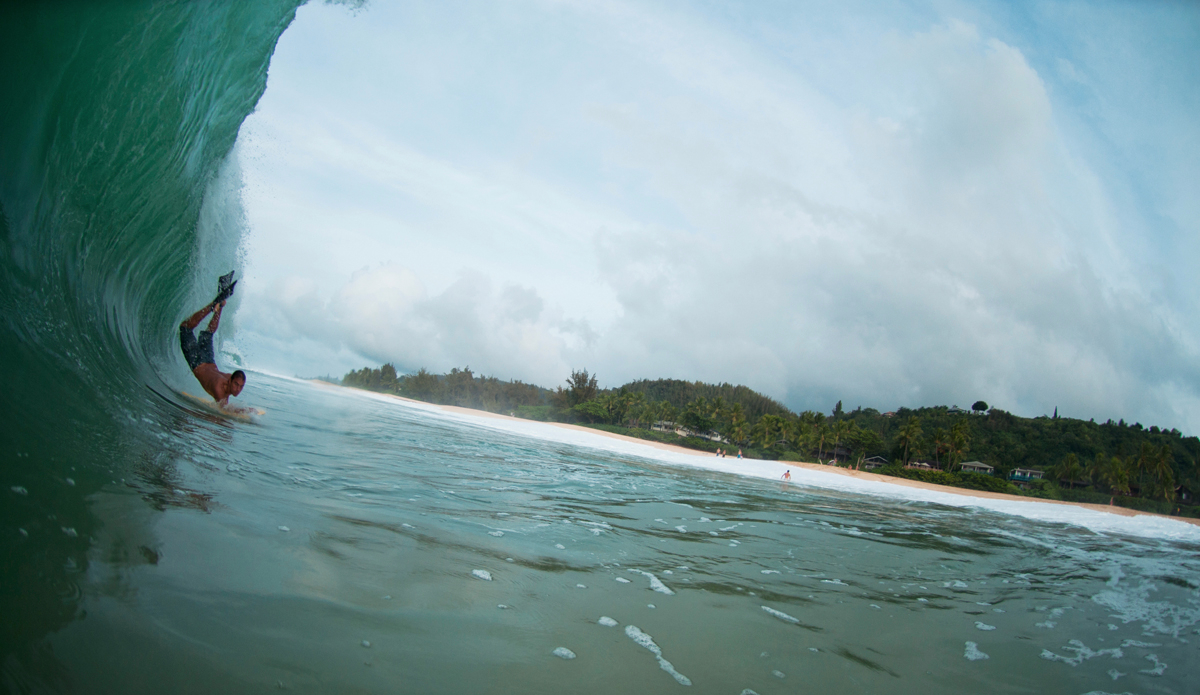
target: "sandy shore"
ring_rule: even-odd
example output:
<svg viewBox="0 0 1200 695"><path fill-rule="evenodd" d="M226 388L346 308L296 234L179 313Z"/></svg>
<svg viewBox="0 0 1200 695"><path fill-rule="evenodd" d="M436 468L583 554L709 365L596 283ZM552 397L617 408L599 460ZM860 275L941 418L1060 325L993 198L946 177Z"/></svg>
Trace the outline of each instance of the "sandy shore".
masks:
<svg viewBox="0 0 1200 695"><path fill-rule="evenodd" d="M1162 515L1115 506L1052 500L946 486L867 472L812 463L788 461L779 461L780 475L787 469L801 468L828 474L839 475L898 486L936 491L964 497L1027 502L1035 502L1081 508L1128 517L1143 516L1161 517L1200 526L1200 519ZM712 454L678 446L636 438L572 424L547 422L541 424L602 436L698 458L713 458ZM432 404L391 394L379 394L392 398L471 417L490 418L528 423L533 421L484 411L454 406ZM338 388L346 388L327 382L312 380L316 383Z"/></svg>

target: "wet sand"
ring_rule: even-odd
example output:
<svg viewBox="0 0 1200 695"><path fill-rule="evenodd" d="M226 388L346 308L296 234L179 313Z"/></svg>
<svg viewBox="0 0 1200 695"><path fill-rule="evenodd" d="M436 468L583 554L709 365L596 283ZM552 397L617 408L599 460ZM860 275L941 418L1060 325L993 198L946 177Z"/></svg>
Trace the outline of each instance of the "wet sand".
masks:
<svg viewBox="0 0 1200 695"><path fill-rule="evenodd" d="M947 486L814 463L787 461L779 461L780 474L790 468L802 468L815 471L904 487L931 490L965 497L1042 503L1071 506L1128 517L1141 516L1153 516L1167 518L1199 526L1200 519L1164 515L1130 509L1118 506L1053 500ZM683 447L612 433L588 427L564 423L545 422L545 424L639 444L658 449L700 458L714 458L713 454ZM426 406L432 406L444 411L474 417L502 419L527 423L536 421L462 407L432 404L391 394L380 394L396 399ZM312 380L316 383L341 388L328 382Z"/></svg>

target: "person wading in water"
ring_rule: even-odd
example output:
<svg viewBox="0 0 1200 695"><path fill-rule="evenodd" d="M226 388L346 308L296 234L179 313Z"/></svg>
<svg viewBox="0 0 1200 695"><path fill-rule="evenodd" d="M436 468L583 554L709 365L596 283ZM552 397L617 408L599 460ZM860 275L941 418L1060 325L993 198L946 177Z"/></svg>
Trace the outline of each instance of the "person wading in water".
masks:
<svg viewBox="0 0 1200 695"><path fill-rule="evenodd" d="M216 367L213 348L213 333L218 329L221 312L227 299L233 292L236 282L230 282L233 276L232 272L220 278L218 295L214 301L197 312L180 324L180 340L181 348L189 367L206 392L212 396L219 404L226 405L229 397L239 395L245 386L246 376L242 370L237 370L230 374L223 373ZM205 331L201 331L198 338L193 332L195 328L210 313L214 314Z"/></svg>

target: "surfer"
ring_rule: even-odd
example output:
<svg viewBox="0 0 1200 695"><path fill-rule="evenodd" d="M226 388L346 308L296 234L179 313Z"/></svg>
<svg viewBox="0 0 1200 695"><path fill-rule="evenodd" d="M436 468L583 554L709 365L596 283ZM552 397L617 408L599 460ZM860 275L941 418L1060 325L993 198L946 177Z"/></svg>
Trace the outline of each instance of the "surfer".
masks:
<svg viewBox="0 0 1200 695"><path fill-rule="evenodd" d="M230 374L223 373L216 367L213 348L213 333L217 330L222 310L227 299L233 292L236 281L231 282L233 271L220 278L218 295L211 303L198 311L180 324L180 342L182 351L194 375L205 390L220 404L227 404L229 396L238 396L245 386L246 376L242 370L237 370ZM200 332L198 337L192 332L210 312L213 316L206 329Z"/></svg>

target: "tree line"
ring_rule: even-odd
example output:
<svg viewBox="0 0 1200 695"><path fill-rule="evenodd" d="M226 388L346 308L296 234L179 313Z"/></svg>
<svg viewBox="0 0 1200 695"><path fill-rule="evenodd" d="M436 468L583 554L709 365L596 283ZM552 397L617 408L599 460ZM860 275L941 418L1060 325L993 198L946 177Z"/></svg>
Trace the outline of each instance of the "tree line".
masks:
<svg viewBox="0 0 1200 695"><path fill-rule="evenodd" d="M393 364L385 364L378 368L365 368L347 373L340 382L346 386L393 394L436 404L457 406L499 413L506 413L544 404L551 392L538 386L517 381L505 381L489 376L476 376L469 366L462 369L455 368L445 374L432 374L423 368L412 374L399 375Z"/></svg>

